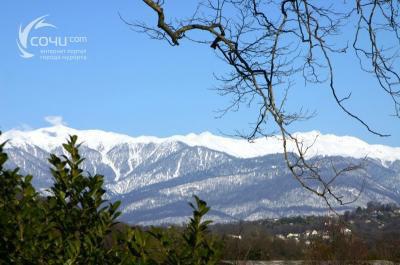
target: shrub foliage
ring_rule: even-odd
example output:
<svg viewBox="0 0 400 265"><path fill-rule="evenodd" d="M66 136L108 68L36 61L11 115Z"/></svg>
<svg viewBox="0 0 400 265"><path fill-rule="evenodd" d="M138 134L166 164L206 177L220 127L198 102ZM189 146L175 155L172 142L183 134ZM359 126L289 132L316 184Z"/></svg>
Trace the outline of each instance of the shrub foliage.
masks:
<svg viewBox="0 0 400 265"><path fill-rule="evenodd" d="M85 175L81 166L84 159L80 155L76 136L71 136L64 146L65 155L58 156L53 153L49 159L54 182L46 197L41 196L32 185L32 175L20 175L18 168L11 170L4 167L8 157L4 150L5 143L0 145L0 264L110 264L138 264L142 265L163 264L200 265L217 264L219 260L221 245L220 241L210 236L208 232L209 221L203 221L204 215L210 210L206 203L194 195L195 204L189 203L193 210L193 215L184 230L151 228L144 230L137 227L124 226L120 229L116 229L116 220L120 213L118 209L121 202L109 203L102 199L105 192L103 188L104 177L100 175Z"/></svg>

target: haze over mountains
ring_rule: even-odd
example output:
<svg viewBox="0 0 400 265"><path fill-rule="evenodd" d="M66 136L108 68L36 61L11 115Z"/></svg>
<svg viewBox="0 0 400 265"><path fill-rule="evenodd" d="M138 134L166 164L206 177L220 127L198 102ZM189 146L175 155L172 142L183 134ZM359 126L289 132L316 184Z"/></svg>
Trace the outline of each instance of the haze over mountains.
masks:
<svg viewBox="0 0 400 265"><path fill-rule="evenodd" d="M210 218L222 222L238 220L251 220L301 214L321 214L326 212L326 205L320 199L301 188L291 175L283 161L280 137L256 139L254 143L249 143L245 140L217 136L207 132L198 135L194 134L161 138L147 136L135 137L97 130L77 130L59 125L30 131L11 130L0 136L0 141L11 139L5 148L10 158L7 167L19 166L22 172L34 174L34 186L43 191L50 186L52 181L47 160L50 153L62 153L61 145L69 135L76 134L84 144L81 148L82 156L86 158L84 165L85 169L92 174L98 173L104 175L108 200L122 200L122 220L132 223L151 224L184 222L190 213L187 203L194 193L206 200L212 208ZM326 175L332 174L332 165L338 168L344 167L348 164L364 164L363 169L346 173L337 180L334 188L347 198L353 198L364 187L362 194L358 201L341 209L363 205L372 200L400 203L400 148L377 145L371 145L356 138L347 136L323 135L316 131L298 134L306 146L316 142L307 154L308 158L318 162L321 172Z"/></svg>

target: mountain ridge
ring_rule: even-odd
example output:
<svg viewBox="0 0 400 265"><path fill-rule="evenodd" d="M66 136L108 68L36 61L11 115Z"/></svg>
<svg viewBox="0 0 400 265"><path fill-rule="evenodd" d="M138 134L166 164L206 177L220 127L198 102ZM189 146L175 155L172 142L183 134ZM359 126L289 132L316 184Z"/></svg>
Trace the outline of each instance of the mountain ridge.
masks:
<svg viewBox="0 0 400 265"><path fill-rule="evenodd" d="M121 143L144 144L152 143L159 144L165 142L182 142L190 146L202 146L214 150L226 153L233 156L243 158L253 158L270 154L283 153L281 137L277 136L273 136L266 138L257 138L251 143L244 139L233 138L214 135L209 132L205 132L198 134L190 133L186 135L176 135L168 137L142 136L134 137L123 134L98 130L78 130L61 125L51 127L41 128L29 131L13 130L6 131L0 136L0 140L10 139L10 143L14 145L22 144L26 142L31 142L45 150L49 151L61 145L70 134L77 134L81 142L93 149L98 150L102 148L106 151L110 150L114 146ZM358 158L368 157L382 161L391 162L400 159L400 147L394 147L374 144L370 144L355 137L351 136L337 136L333 134L322 134L318 131L314 131L299 133L294 133L294 135L304 142L304 146L312 146L307 156L309 158L320 155L323 156L333 156L337 155ZM295 150L293 144L289 143L288 146L289 151Z"/></svg>
<svg viewBox="0 0 400 265"><path fill-rule="evenodd" d="M253 220L295 215L324 214L329 212L325 204L320 198L301 188L288 169L281 153L272 153L251 157L251 152L245 149L245 154L235 156L235 152L241 151L246 141L215 136L209 133L197 135L177 136L164 139L147 137L137 138L98 131L79 131L64 126L60 128L56 126L27 132L16 131L6 132L1 136L0 141L10 139L5 148L9 158L6 164L8 168L20 167L22 174L33 174L33 185L41 192L45 193L52 183L52 178L47 161L50 153L64 154L61 144L65 142L68 134L77 134L80 141L85 143L80 147L81 156L85 158L82 167L87 173L104 175L104 186L107 191L105 198L112 201L121 200L121 220L129 223L146 224L178 223L186 220L190 213L187 203L194 194L207 201L211 208L209 218L219 222L227 222L241 220ZM384 156L378 153L377 158L365 158L358 154L354 157L337 155L334 150L326 155L316 155L312 158L318 165L321 175L328 177L332 175L332 167L339 169L351 164L365 164L362 169L344 173L332 186L333 190L343 196L343 201L350 201L363 189L362 195L354 204L338 207L339 211L365 205L370 201L377 201L389 203L400 203L400 156L395 148L378 146L378 151L387 152ZM352 155L361 150L372 152L376 146L372 145L364 146L363 142L352 138L324 136L317 138L330 144L325 149L346 145L350 142L358 147L357 151L351 150L346 153ZM195 144L203 144L206 139L214 141L209 147ZM223 151L231 147L231 154ZM248 144L248 148L258 144ZM224 141L219 143L221 137ZM311 133L305 135L315 135Z"/></svg>

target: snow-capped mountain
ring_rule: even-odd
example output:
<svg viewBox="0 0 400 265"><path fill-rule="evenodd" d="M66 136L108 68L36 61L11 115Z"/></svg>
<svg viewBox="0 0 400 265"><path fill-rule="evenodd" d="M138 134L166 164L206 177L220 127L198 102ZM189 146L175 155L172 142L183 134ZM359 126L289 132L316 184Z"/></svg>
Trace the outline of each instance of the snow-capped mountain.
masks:
<svg viewBox="0 0 400 265"><path fill-rule="evenodd" d="M191 196L195 194L206 200L212 208L210 217L218 221L249 220L299 214L320 214L326 212L326 206L320 199L301 188L288 171L282 157L282 145L279 137L257 139L252 143L239 139L217 136L210 133L192 134L162 138L143 136L135 137L97 130L77 130L60 125L29 131L11 130L0 136L0 143L9 138L6 148L10 158L7 167L19 166L24 173L30 173L34 175L33 183L38 189L45 190L52 182L47 161L49 154L62 152L61 145L69 135L76 134L83 143L81 150L82 156L86 158L84 165L86 171L104 175L108 200L122 200L122 218L125 222L148 224L178 222L185 221L190 212L187 202L191 200ZM321 172L328 177L332 172L332 165L339 169L349 164L363 163L363 169L346 173L336 181L335 190L348 198L354 197L363 186L362 196L356 203L345 207L354 207L365 204L372 200L400 203L400 148L369 144L353 137L347 136L323 135L315 131L305 133L298 133L297 137L302 140L305 146L315 143L307 154L309 159L314 159L319 164Z"/></svg>

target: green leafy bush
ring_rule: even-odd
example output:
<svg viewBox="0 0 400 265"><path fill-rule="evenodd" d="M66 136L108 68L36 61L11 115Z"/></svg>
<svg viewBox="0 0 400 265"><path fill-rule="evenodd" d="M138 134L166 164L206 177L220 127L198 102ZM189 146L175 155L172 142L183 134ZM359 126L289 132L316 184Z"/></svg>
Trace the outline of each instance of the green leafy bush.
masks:
<svg viewBox="0 0 400 265"><path fill-rule="evenodd" d="M49 244L48 237L51 231L48 219L48 211L45 203L39 197L31 183L32 176L23 176L18 173L18 169L10 170L5 170L4 165L8 158L3 150L5 143L0 145L0 264L44 264L43 258L49 250Z"/></svg>
<svg viewBox="0 0 400 265"><path fill-rule="evenodd" d="M189 204L193 209L193 216L184 231L154 228L145 231L139 228L126 227L120 230L115 229L116 220L119 215L118 209L120 202L108 203L102 199L105 192L103 188L104 177L100 175L84 175L81 166L84 159L79 155L79 144L77 144L77 136L70 136L68 142L63 145L66 155L59 156L52 154L49 160L54 183L50 190L50 196L43 198L35 190L31 183L32 176L22 176L17 168L13 170L8 170L3 167L8 158L4 150L5 143L0 145L0 264L138 264L142 265L153 264L181 264L206 265L217 264L220 256L221 243L209 235L207 229L211 221L202 221L203 216L210 210L206 203L195 196L195 204Z"/></svg>

